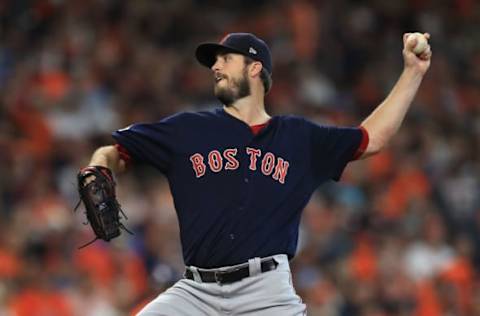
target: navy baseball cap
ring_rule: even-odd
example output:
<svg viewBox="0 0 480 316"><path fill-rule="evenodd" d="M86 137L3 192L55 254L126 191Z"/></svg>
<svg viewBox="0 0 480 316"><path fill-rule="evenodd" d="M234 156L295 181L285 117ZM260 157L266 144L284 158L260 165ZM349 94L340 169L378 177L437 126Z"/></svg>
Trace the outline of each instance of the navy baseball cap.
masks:
<svg viewBox="0 0 480 316"><path fill-rule="evenodd" d="M195 53L197 60L203 65L209 68L211 68L216 61L216 55L221 50L234 53L242 54L262 63L262 65L271 76L272 72L272 61L270 49L264 41L250 33L230 33L223 38L219 43L203 43L198 46Z"/></svg>

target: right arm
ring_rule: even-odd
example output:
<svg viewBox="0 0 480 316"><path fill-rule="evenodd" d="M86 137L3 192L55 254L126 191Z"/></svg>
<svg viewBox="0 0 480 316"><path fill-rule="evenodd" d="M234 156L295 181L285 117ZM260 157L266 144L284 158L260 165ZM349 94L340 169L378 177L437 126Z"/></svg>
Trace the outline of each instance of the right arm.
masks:
<svg viewBox="0 0 480 316"><path fill-rule="evenodd" d="M409 33L405 33L403 38L404 44L403 54L404 58L404 70L399 79L386 99L362 122L361 126L365 128L368 133L370 141L367 148L362 157L362 159L377 153L386 146L392 137L398 130L419 88L421 82L425 74L430 66L432 53L429 45L424 53L418 56L412 51L417 41L407 41ZM425 36L428 40L431 36L425 32Z"/></svg>
<svg viewBox="0 0 480 316"><path fill-rule="evenodd" d="M126 162L120 157L120 153L114 145L107 146L101 147L94 152L88 165L91 166L101 166L106 167L110 169L115 173L120 173L125 171L126 167Z"/></svg>

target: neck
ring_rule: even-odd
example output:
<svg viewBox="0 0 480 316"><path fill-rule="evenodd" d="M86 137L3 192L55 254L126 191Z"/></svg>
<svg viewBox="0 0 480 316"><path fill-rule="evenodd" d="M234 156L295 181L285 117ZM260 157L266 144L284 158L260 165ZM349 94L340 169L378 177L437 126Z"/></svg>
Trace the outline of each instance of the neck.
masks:
<svg viewBox="0 0 480 316"><path fill-rule="evenodd" d="M228 107L224 105L224 110L231 115L251 126L266 123L270 119L270 115L266 114L263 97L258 96L258 94L256 98L253 94L238 100Z"/></svg>

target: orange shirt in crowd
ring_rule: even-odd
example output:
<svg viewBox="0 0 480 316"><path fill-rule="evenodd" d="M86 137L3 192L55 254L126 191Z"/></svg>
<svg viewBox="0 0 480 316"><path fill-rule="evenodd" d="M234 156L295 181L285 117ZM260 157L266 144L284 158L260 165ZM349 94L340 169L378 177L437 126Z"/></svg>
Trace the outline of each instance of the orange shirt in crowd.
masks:
<svg viewBox="0 0 480 316"><path fill-rule="evenodd" d="M350 267L353 275L356 280L367 281L372 281L376 278L378 270L377 269L377 263L378 259L374 247L368 237L363 236L356 242L356 247L352 253L350 259Z"/></svg>
<svg viewBox="0 0 480 316"><path fill-rule="evenodd" d="M101 247L101 245L92 245L76 252L74 259L75 265L78 269L80 271L87 274L94 282L95 286L110 287L115 276L113 266L113 259L109 250L107 247Z"/></svg>
<svg viewBox="0 0 480 316"><path fill-rule="evenodd" d="M74 315L72 307L69 302L67 296L60 292L54 292L38 290L32 288L28 288L17 295L13 297L10 303L10 308L12 315L19 316L72 316Z"/></svg>
<svg viewBox="0 0 480 316"><path fill-rule="evenodd" d="M426 198L430 191L430 184L426 175L420 169L415 169L411 170L405 170L404 172L400 172L394 180L390 184L382 200L382 207L380 208L384 217L388 219L399 219L404 213L409 203L416 198Z"/></svg>
<svg viewBox="0 0 480 316"><path fill-rule="evenodd" d="M394 168L393 164L393 160L392 153L388 149L383 151L378 154L371 157L365 161L367 165L368 171L368 176L374 181L379 181L382 179L386 178L386 176L392 172Z"/></svg>
<svg viewBox="0 0 480 316"><path fill-rule="evenodd" d="M132 252L126 252L121 254L121 265L115 264L115 260L110 248L99 245L93 245L78 251L75 255L75 264L78 269L88 275L93 281L95 285L107 288L111 287L120 277L128 278L128 284L132 286L133 293L130 295L137 296L143 296L146 290L148 281L148 276L143 263L141 259Z"/></svg>
<svg viewBox="0 0 480 316"><path fill-rule="evenodd" d="M472 302L475 276L475 272L470 261L464 257L458 257L441 275L442 279L447 282L452 284L458 294L459 301L459 305L462 311L465 315L469 315Z"/></svg>
<svg viewBox="0 0 480 316"><path fill-rule="evenodd" d="M309 61L314 59L317 51L319 33L321 29L320 23L318 23L319 19L318 9L308 1L296 1L291 4L289 12L290 24L292 28L293 40L293 45L298 59Z"/></svg>
<svg viewBox="0 0 480 316"><path fill-rule="evenodd" d="M10 113L14 122L22 134L21 138L15 141L15 150L24 153L24 154L33 156L36 158L43 158L51 152L53 142L51 132L44 116L33 108L25 108L21 106L12 109Z"/></svg>
<svg viewBox="0 0 480 316"><path fill-rule="evenodd" d="M415 316L442 316L442 310L440 301L436 292L433 284L428 280L418 284L417 291L417 307L416 311Z"/></svg>
<svg viewBox="0 0 480 316"><path fill-rule="evenodd" d="M21 262L18 257L13 253L7 249L0 249L0 280L8 278L13 278L17 276L21 271Z"/></svg>

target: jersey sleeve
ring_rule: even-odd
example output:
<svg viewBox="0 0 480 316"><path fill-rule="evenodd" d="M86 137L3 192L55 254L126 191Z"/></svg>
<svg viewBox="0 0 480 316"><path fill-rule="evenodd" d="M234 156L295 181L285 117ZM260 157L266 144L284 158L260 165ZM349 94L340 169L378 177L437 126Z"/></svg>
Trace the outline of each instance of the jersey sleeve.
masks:
<svg viewBox="0 0 480 316"><path fill-rule="evenodd" d="M339 180L347 164L351 161L360 157L368 144L368 135L365 130L359 127L346 127L324 126L316 124L311 122L307 122L309 130L311 142L311 156L312 166L315 177L319 180L328 179Z"/></svg>
<svg viewBox="0 0 480 316"><path fill-rule="evenodd" d="M176 120L172 116L155 123L142 123L134 124L122 129L116 131L111 134L119 146L127 152L130 157L132 162L137 163L144 163L152 165L164 173L168 172L173 156L175 140L175 128Z"/></svg>

